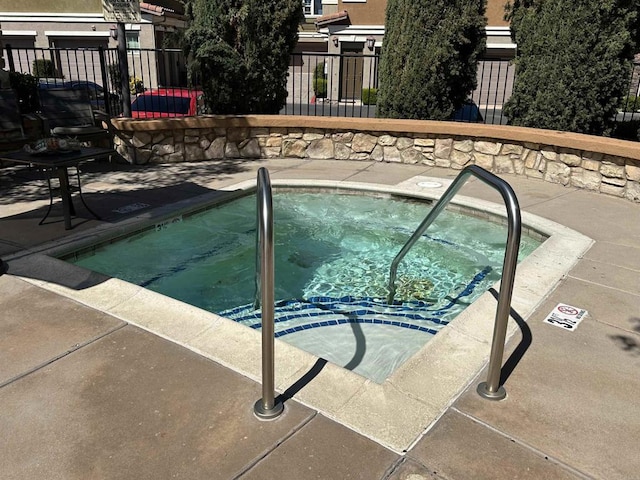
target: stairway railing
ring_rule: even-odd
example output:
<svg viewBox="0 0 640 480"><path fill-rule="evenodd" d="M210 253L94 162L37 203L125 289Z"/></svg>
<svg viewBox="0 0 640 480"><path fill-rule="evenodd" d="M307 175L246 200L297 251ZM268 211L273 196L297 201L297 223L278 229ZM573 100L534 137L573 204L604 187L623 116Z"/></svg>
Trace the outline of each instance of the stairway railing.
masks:
<svg viewBox="0 0 640 480"><path fill-rule="evenodd" d="M274 288L274 242L273 219L272 192L268 170L263 167L258 170L257 177L257 255L257 270L256 287L260 294L261 301L262 337L262 398L257 401L254 406L254 412L257 417L264 420L274 419L282 413L284 408L283 402L275 402L275 396L274 323L275 297ZM258 297L258 292L256 292L256 302Z"/></svg>
<svg viewBox="0 0 640 480"><path fill-rule="evenodd" d="M459 174L415 231L394 259L390 267L388 303L392 303L396 292L395 283L398 265L409 251L470 177L474 176L495 189L502 195L507 211L508 233L502 272L502 276L496 312L487 381L478 385L477 391L484 398L494 400L500 400L506 397L506 391L499 383L509 314L521 235L521 216L518 201L512 188L507 182L478 166L473 165L467 167Z"/></svg>

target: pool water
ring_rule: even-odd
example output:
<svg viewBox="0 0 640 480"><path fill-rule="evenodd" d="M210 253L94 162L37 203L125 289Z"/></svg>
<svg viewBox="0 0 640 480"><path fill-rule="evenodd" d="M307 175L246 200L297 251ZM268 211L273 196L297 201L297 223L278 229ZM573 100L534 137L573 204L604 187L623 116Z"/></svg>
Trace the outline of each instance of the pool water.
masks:
<svg viewBox="0 0 640 480"><path fill-rule="evenodd" d="M399 265L397 280L397 291L393 305L385 304L390 263L431 207L415 201L358 195L288 192L275 191L274 197L276 337L380 383L425 344L441 329L500 278L506 235L506 226L458 213L444 211ZM256 227L255 196L247 196L183 219L178 218L112 244L97 248L70 261L86 268L124 280L230 318L251 328L260 328L260 312L253 309L255 294ZM539 245L539 241L523 235L519 259L525 257Z"/></svg>

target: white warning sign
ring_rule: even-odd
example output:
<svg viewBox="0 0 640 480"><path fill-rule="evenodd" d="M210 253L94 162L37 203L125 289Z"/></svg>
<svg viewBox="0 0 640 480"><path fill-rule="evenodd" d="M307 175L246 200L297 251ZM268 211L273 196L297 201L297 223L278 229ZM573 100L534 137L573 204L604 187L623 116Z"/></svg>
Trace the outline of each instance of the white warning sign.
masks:
<svg viewBox="0 0 640 480"><path fill-rule="evenodd" d="M582 320L585 318L588 313L586 310L568 305L559 303L545 319L544 322L564 329L570 331L574 331Z"/></svg>

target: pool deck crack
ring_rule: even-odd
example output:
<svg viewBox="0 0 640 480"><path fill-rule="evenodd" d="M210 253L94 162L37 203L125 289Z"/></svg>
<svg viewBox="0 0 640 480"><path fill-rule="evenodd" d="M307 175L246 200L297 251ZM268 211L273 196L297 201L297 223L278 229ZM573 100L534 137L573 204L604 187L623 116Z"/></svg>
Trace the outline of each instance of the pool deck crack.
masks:
<svg viewBox="0 0 640 480"><path fill-rule="evenodd" d="M586 279L569 274L567 277L577 281L583 282L592 285L602 288L604 288L638 297L640 297L639 293L626 290L622 289L598 282L591 281ZM622 266L618 268L623 268Z"/></svg>
<svg viewBox="0 0 640 480"><path fill-rule="evenodd" d="M290 432L265 451L243 467L240 472L233 477L233 480L241 479L243 476L265 459L277 449L305 427L314 419L318 416L318 412L313 410L313 414L296 426L292 428Z"/></svg>
<svg viewBox="0 0 640 480"><path fill-rule="evenodd" d="M84 342L76 344L71 348L51 358L46 361L27 370L3 382L0 382L0 388L5 387L22 379L70 355L112 334L129 325L128 323L124 322L99 335Z"/></svg>
<svg viewBox="0 0 640 480"><path fill-rule="evenodd" d="M529 444L496 428L476 417L470 414L466 413L455 407L451 407L451 411L455 412L476 423L481 426L531 452L535 455L553 463L565 469L575 475L586 480L590 480L594 478L577 469L567 464L553 455L548 454Z"/></svg>

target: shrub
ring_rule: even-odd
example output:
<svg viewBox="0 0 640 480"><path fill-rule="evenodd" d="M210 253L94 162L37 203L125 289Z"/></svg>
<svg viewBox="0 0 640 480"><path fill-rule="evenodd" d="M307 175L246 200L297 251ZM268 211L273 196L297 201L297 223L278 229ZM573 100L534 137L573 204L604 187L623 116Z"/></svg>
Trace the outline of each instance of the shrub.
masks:
<svg viewBox="0 0 640 480"><path fill-rule="evenodd" d="M140 78L132 76L129 79L129 89L131 94L133 95L137 94L142 93L146 90L145 89L143 82Z"/></svg>
<svg viewBox="0 0 640 480"><path fill-rule="evenodd" d="M109 77L111 84L111 89L119 91L120 89L120 85L122 76L120 69L119 64L108 64L108 71Z"/></svg>
<svg viewBox="0 0 640 480"><path fill-rule="evenodd" d="M328 84L326 79L322 78L313 78L313 88L316 98L327 98L327 86Z"/></svg>
<svg viewBox="0 0 640 480"><path fill-rule="evenodd" d="M362 91L362 104L367 105L375 105L377 102L377 89L375 88L364 88Z"/></svg>
<svg viewBox="0 0 640 480"><path fill-rule="evenodd" d="M325 62L322 62L315 65L313 76L312 85L314 92L316 98L326 98L328 89L328 82L326 78L325 71Z"/></svg>
<svg viewBox="0 0 640 480"><path fill-rule="evenodd" d="M627 121L615 122L611 135L614 138L626 140L636 141L640 140L640 120L631 120Z"/></svg>
<svg viewBox="0 0 640 480"><path fill-rule="evenodd" d="M485 0L388 0L387 5L384 38L380 65L377 115L383 117L444 120L449 118L463 103L476 86L476 79L478 57L485 49Z"/></svg>
<svg viewBox="0 0 640 480"><path fill-rule="evenodd" d="M314 79L321 78L326 78L325 69L325 62L320 62L322 63L319 63L315 66L314 71L313 77Z"/></svg>
<svg viewBox="0 0 640 480"><path fill-rule="evenodd" d="M287 96L287 80L290 57L297 42L299 25L304 19L301 0L271 0L266 3L262 0L194 0L187 3L187 12L191 21L184 37L184 49L189 60L190 78L201 78L206 104L213 112L221 114L276 113L284 106Z"/></svg>
<svg viewBox="0 0 640 480"><path fill-rule="evenodd" d="M32 63L32 75L39 78L63 78L63 76L58 73L52 61L48 59L35 59Z"/></svg>
<svg viewBox="0 0 640 480"><path fill-rule="evenodd" d="M640 110L640 97L633 95L628 95L623 97L621 103L620 107L619 107L621 111L625 112L630 112Z"/></svg>
<svg viewBox="0 0 640 480"><path fill-rule="evenodd" d="M38 85L38 79L33 75L17 72L10 72L9 76L11 88L16 92L20 113L24 114L36 112L40 107L37 91Z"/></svg>
<svg viewBox="0 0 640 480"><path fill-rule="evenodd" d="M634 51L637 15L637 0L565 0L537 1L519 2L510 12L512 29L518 47L515 61L516 73L513 94L503 108L510 124L591 134L610 134L620 100L626 94L631 72L631 61Z"/></svg>
<svg viewBox="0 0 640 480"><path fill-rule="evenodd" d="M118 64L110 64L108 67L108 71L109 77L111 84L111 88L113 91L120 92L121 88L121 83L122 75ZM143 81L139 77L129 76L129 90L131 95L135 95L143 92L147 89L144 86Z"/></svg>

